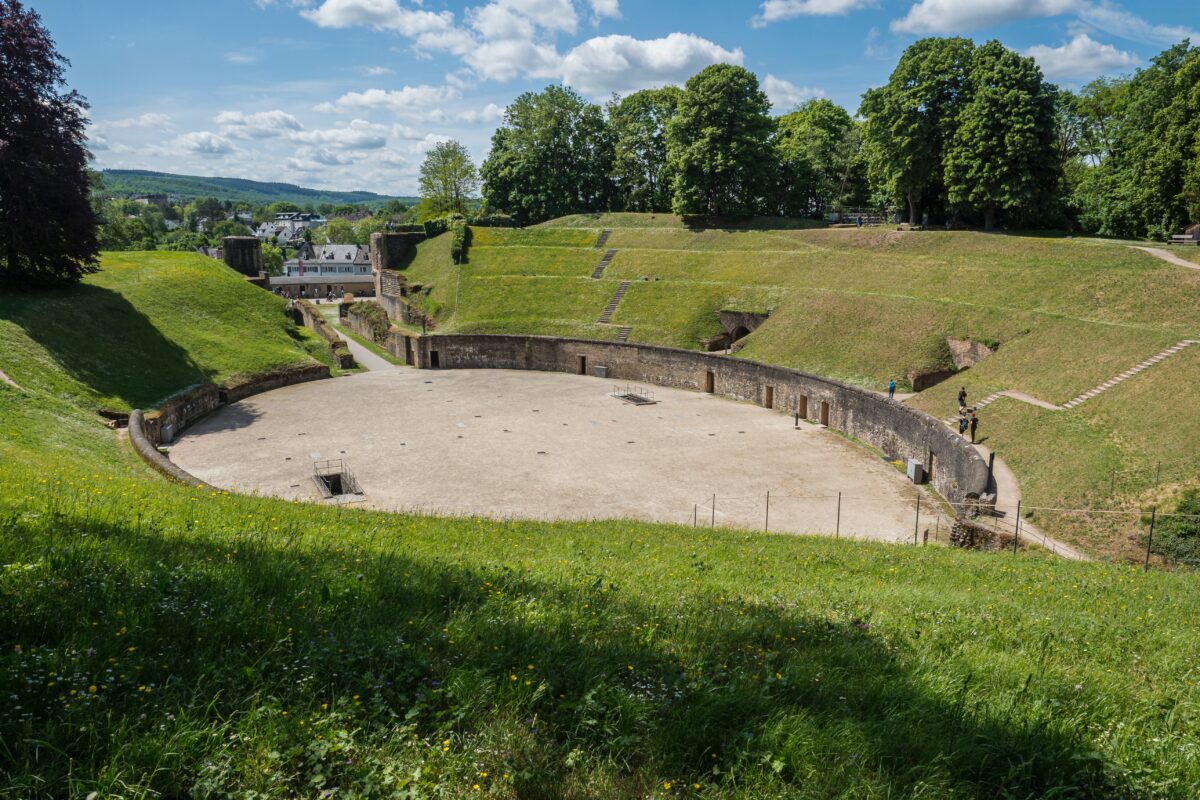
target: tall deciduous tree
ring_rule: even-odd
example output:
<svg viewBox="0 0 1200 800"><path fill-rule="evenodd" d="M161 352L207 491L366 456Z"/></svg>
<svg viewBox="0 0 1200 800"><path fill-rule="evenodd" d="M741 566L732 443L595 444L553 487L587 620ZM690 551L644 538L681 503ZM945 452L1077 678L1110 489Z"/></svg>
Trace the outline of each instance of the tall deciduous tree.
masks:
<svg viewBox="0 0 1200 800"><path fill-rule="evenodd" d="M611 136L599 107L589 103L570 88L551 86L539 93L524 93L506 109L504 124L494 133L490 152L482 167L483 191L488 208L511 214L521 225L573 213L608 210L612 195L611 175L613 152Z"/></svg>
<svg viewBox="0 0 1200 800"><path fill-rule="evenodd" d="M64 80L65 59L58 53L38 14L17 0L0 0L0 284L10 288L30 288L70 284L95 271L98 254L97 219L89 198L88 154L85 148L86 102L77 92L67 90Z"/></svg>
<svg viewBox="0 0 1200 800"><path fill-rule="evenodd" d="M427 154L420 169L419 183L423 214L430 217L453 213L466 214L468 200L479 188L478 172L466 148L457 141L451 140L437 144Z"/></svg>
<svg viewBox="0 0 1200 800"><path fill-rule="evenodd" d="M667 150L667 125L676 113L682 93L677 86L666 87L636 92L609 106L609 122L614 144L613 175L618 206L629 212L664 212L670 210L672 189Z"/></svg>
<svg viewBox="0 0 1200 800"><path fill-rule="evenodd" d="M967 99L969 73L974 45L970 40L962 38L931 38L918 41L905 50L886 85L867 91L859 112L865 119L864 144L871 181L877 192L892 202L908 205L910 224L917 224L926 200L941 193L943 160L946 144L956 127L958 116Z"/></svg>
<svg viewBox="0 0 1200 800"><path fill-rule="evenodd" d="M845 196L853 193L855 178L854 172L859 148L858 134L854 122L845 110L827 99L814 99L803 104L794 111L779 118L774 143L779 169L777 189L777 211L786 216L820 215L842 202Z"/></svg>
<svg viewBox="0 0 1200 800"><path fill-rule="evenodd" d="M706 68L688 81L676 115L668 127L669 164L674 173L673 210L682 215L738 216L755 214L763 210L773 181L774 154L769 141L775 125L769 115L770 104L753 73L741 67L725 64L718 64Z"/></svg>
<svg viewBox="0 0 1200 800"><path fill-rule="evenodd" d="M993 230L999 211L1031 213L1038 207L1049 208L1047 201L1058 188L1061 174L1056 138L1055 90L1043 81L1042 73L1032 58L1021 56L994 39L975 49L969 74L970 98L956 118L956 125L947 147L944 163L944 178L949 202L958 208L982 211L986 229Z"/></svg>

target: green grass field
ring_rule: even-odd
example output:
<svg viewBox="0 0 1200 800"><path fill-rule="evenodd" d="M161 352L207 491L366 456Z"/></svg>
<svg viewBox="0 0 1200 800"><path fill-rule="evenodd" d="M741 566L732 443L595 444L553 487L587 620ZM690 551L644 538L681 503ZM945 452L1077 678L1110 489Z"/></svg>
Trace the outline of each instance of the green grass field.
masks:
<svg viewBox="0 0 1200 800"><path fill-rule="evenodd" d="M105 271L66 295L30 295L0 304L0 368L26 386L21 391L0 383L0 740L0 798L322 797L667 798L1191 798L1200 787L1200 693L1194 657L1200 589L1193 576L1058 560L620 522L565 524L415 517L198 492L153 474L94 414L97 404L169 394L202 375L213 379L309 358L290 336L276 301L202 258L130 254L104 258ZM28 336L31 306L79 321L95 310L95 285L113 294L103 307L108 331L154 330L154 348L95 348L65 326ZM101 370L72 368L82 349L125 378L117 389Z"/></svg>
<svg viewBox="0 0 1200 800"><path fill-rule="evenodd" d="M438 239L422 244L408 278L433 287L426 308L438 312L439 332L522 333L612 339L617 326L631 326L630 341L690 348L721 331L715 312L725 309L770 313L768 321L746 339L737 356L802 369L879 390L893 377L907 391L912 376L954 369L947 338L999 345L995 354L948 382L927 390L910 402L939 418L951 415L958 386L965 385L974 400L1000 390L1015 390L1060 405L1185 338L1200 338L1200 273L1180 268L1116 242L1058 236L934 231L905 233L884 229L814 229L806 223L748 221L737 227L691 227L671 215L603 214L568 217L525 230L477 229L467 265L454 268ZM1189 446L1199 408L1186 362L1174 358L1078 410L1047 415L1032 407L1008 409L1008 399L984 413L982 430L1001 457L1013 462L1027 506L1141 509L1170 502L1180 489L1198 483L1200 452ZM1132 558L1141 544L1083 517L1034 517L1097 554ZM605 246L618 252L600 281L588 277L603 253L593 247L602 228L613 231ZM622 279L632 285L607 327L595 321ZM1053 463L1035 466L1034 452L1053 441ZM1107 406L1126 392L1140 392L1138 405Z"/></svg>

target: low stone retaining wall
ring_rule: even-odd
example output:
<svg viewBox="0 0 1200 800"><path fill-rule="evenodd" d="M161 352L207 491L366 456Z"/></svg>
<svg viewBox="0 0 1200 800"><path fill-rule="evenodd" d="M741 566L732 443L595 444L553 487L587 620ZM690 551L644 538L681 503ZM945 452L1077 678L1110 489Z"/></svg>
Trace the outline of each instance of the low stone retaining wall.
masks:
<svg viewBox="0 0 1200 800"><path fill-rule="evenodd" d="M160 409L148 412L135 410L130 413L128 425L129 436L136 452L152 467L175 480L207 490L215 489L191 475L174 464L156 448L161 444L171 442L189 425L220 407L250 396L286 386L330 377L329 368L320 363L231 378L221 385L205 384L191 388L165 401Z"/></svg>
<svg viewBox="0 0 1200 800"><path fill-rule="evenodd" d="M345 341L329 324L315 306L304 300L296 300L292 305L296 324L305 326L315 331L328 341L331 351L340 369L351 369L355 367L356 363Z"/></svg>
<svg viewBox="0 0 1200 800"><path fill-rule="evenodd" d="M969 443L929 415L854 386L790 369L692 351L644 345L546 337L497 335L438 335L411 338L415 365L422 368L490 368L549 371L591 375L711 393L761 405L818 422L877 448L891 458L921 460L936 490L951 503L976 502L987 490L988 476L985 462Z"/></svg>
<svg viewBox="0 0 1200 800"><path fill-rule="evenodd" d="M130 413L128 432L131 443L138 454L147 464L169 478L201 490L210 491L217 491L214 487L196 478L172 462L158 450L147 434L147 425L148 421L140 410L135 410Z"/></svg>

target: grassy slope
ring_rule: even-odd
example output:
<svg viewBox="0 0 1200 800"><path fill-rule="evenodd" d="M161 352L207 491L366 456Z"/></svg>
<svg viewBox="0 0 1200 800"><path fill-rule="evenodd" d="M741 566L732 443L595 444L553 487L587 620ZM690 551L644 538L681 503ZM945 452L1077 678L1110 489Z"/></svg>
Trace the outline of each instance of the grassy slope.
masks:
<svg viewBox="0 0 1200 800"><path fill-rule="evenodd" d="M997 353L959 378L924 392L913 404L941 417L952 410L958 385L966 385L973 399L1011 388L1054 403L1064 403L1181 339L1200 336L1200 311L1194 302L1200 277L1117 243L1062 237L933 232L906 234L888 230L687 229L673 216L616 214L574 216L523 231L476 230L469 264L458 270L428 242L410 274L435 286L432 298L454 312L442 315L443 331L510 332L613 338L616 327L597 326L594 321L621 279L633 281L611 324L632 326L631 341L695 348L700 339L721 332L714 312L723 308L771 312L770 320L748 338L740 356L810 371L880 388L893 376L905 388L909 374L953 368L946 337L1002 343ZM1127 385L1149 387L1141 405L1099 415L1100 402L1057 416L1024 407L1009 409L1005 400L984 416L984 432L1021 477L1027 506L1144 505L1166 498L1144 465L1173 453L1166 487L1182 487L1200 475L1200 456L1179 450L1180 435L1198 415L1187 372L1178 360ZM1043 515L1042 521L1104 553L1133 552L1124 533ZM588 278L602 254L592 247L601 227L613 230L607 245L618 253L599 282ZM1054 465L1043 468L1030 456L1052 440ZM1127 479L1111 480L1113 466L1131 471Z"/></svg>
<svg viewBox="0 0 1200 800"><path fill-rule="evenodd" d="M656 797L1192 797L1200 784L1200 694L1192 654L1200 589L1191 577L1092 564L616 522L560 524L408 517L194 492L150 474L91 413L97 372L23 391L0 389L0 698L0 798L70 796L313 796L340 786L335 796ZM127 256L102 280L131 303L108 324L171 300L198 313L249 319L224 346L188 332L185 319L161 318L156 328L207 375L249 371L265 359L245 338L278 341L275 316L243 315L262 295L216 291L221 273L200 267L187 291L172 283L140 296L134 290L155 256ZM17 337L5 364L53 364L79 344ZM105 354L109 368L159 381L134 368L142 351L122 347ZM82 291L58 301L67 317L83 318L93 297Z"/></svg>

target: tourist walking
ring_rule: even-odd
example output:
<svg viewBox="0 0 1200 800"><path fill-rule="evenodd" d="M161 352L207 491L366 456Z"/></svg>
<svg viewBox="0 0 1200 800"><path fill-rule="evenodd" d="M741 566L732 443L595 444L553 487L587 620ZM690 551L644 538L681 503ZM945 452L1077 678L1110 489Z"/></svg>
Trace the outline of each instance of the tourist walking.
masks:
<svg viewBox="0 0 1200 800"><path fill-rule="evenodd" d="M893 400L896 388L896 383L894 379L890 379L888 385L888 396L889 400Z"/></svg>
<svg viewBox="0 0 1200 800"><path fill-rule="evenodd" d="M978 418L975 412L972 410L969 425L972 444L976 443L976 434L978 423Z"/></svg>
<svg viewBox="0 0 1200 800"><path fill-rule="evenodd" d="M966 408L967 395L967 391L964 386L960 388L957 398L960 411Z"/></svg>
<svg viewBox="0 0 1200 800"><path fill-rule="evenodd" d="M861 214L858 214L856 218L856 223L858 228L861 228L863 225L863 218Z"/></svg>

